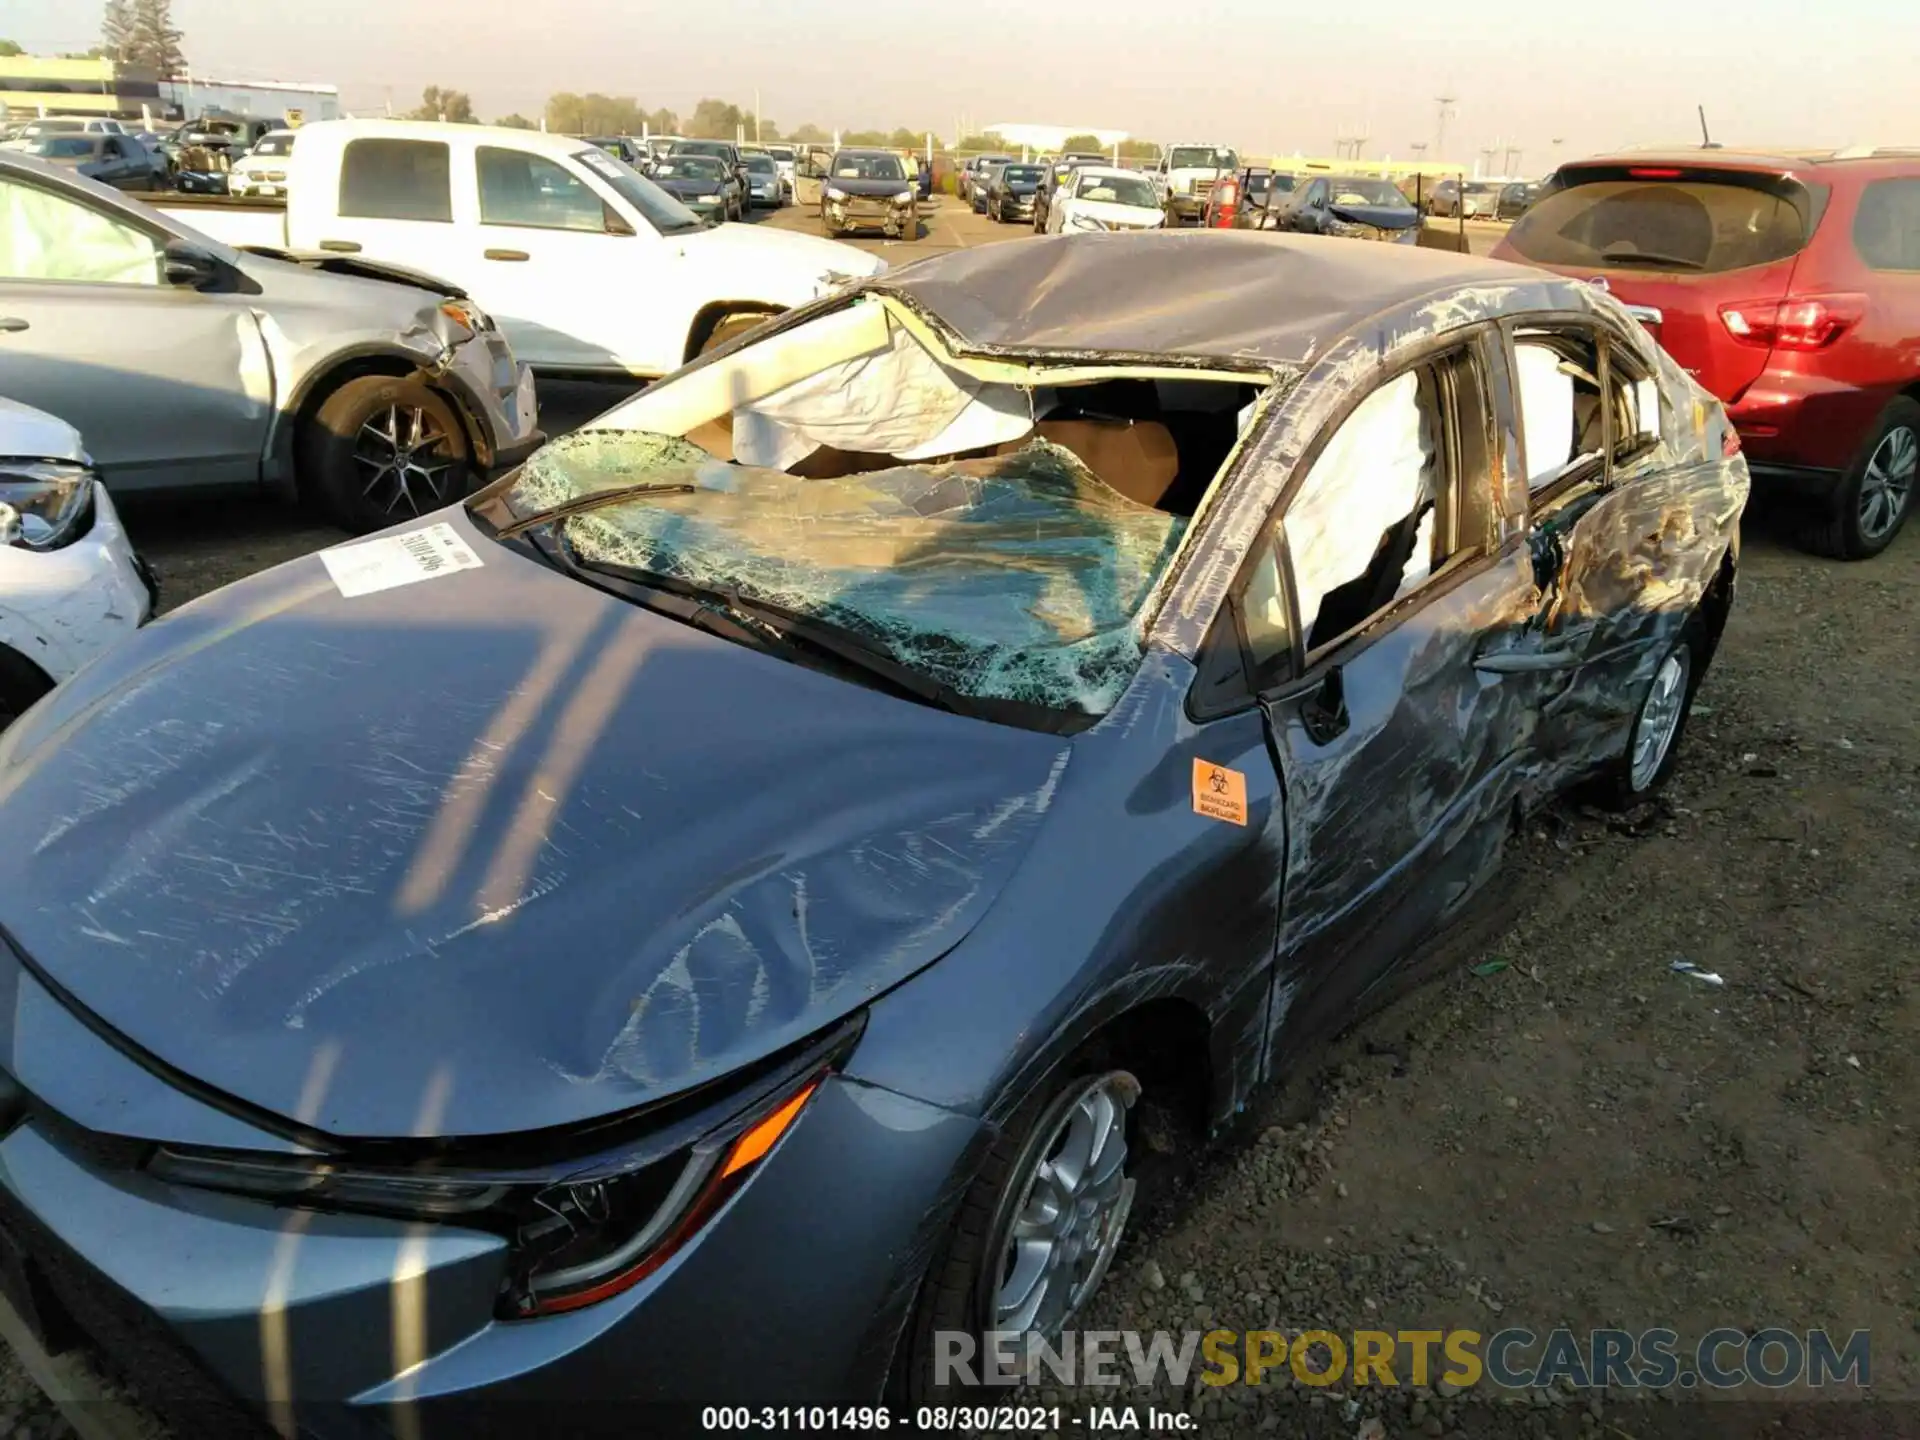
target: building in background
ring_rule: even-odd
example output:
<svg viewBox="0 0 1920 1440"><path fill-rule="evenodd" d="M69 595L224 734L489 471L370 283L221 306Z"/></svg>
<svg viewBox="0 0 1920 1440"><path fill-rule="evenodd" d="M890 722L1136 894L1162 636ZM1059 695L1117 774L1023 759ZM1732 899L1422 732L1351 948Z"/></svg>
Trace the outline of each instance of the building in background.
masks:
<svg viewBox="0 0 1920 1440"><path fill-rule="evenodd" d="M246 117L278 119L284 118L295 125L343 117L337 85L258 80L203 79L191 75L185 78L160 81L161 96L181 114L193 116L216 112Z"/></svg>
<svg viewBox="0 0 1920 1440"><path fill-rule="evenodd" d="M162 92L163 83L155 70L121 65L107 59L65 59L22 55L0 58L0 106L8 116L67 115L113 118L138 122L148 115L157 120L172 116Z"/></svg>

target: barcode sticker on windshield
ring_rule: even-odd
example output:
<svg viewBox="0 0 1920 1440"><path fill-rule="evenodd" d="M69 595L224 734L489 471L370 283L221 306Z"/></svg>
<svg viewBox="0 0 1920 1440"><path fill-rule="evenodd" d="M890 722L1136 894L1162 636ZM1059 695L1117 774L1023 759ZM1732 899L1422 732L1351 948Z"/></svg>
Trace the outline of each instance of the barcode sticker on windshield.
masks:
<svg viewBox="0 0 1920 1440"><path fill-rule="evenodd" d="M449 523L442 522L408 533L321 551L319 556L343 598L353 598L482 566L482 559Z"/></svg>

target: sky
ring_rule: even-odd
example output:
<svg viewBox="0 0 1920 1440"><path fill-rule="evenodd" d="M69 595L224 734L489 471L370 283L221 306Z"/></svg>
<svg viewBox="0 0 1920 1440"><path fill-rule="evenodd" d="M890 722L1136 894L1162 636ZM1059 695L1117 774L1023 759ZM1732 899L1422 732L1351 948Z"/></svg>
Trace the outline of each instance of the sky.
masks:
<svg viewBox="0 0 1920 1440"><path fill-rule="evenodd" d="M1582 6L1535 0L1331 0L976 0L958 7L847 0L564 0L535 5L486 0L174 0L174 15L196 75L337 83L349 109L411 108L429 83L467 90L483 120L515 111L535 117L552 91L604 91L686 114L705 96L753 106L782 125L931 129L949 139L956 124L1037 123L1126 130L1145 139L1229 143L1250 154L1334 154L1337 140L1366 135L1365 157L1411 156L1414 142L1468 165L1487 147L1518 148L1517 173L1542 173L1558 160L1628 144L1696 141L1702 104L1716 141L1762 145L1920 144L1920 3L1912 0L1614 0ZM0 35L42 54L97 44L99 0L5 0ZM1455 97L1441 136L1438 97Z"/></svg>

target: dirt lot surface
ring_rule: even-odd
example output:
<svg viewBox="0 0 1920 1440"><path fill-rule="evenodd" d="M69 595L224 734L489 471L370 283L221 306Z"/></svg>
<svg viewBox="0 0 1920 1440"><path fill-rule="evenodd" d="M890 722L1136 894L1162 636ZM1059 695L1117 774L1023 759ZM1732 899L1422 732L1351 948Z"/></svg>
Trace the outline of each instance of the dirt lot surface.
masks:
<svg viewBox="0 0 1920 1440"><path fill-rule="evenodd" d="M1920 723L1920 532L1868 565L1843 566L1798 554L1767 507L1750 514L1737 603L1668 792L1643 813L1613 818L1569 802L1541 816L1517 842L1482 916L1418 986L1355 1029L1201 1164L1189 1191L1121 1254L1087 1328L1353 1330L1670 1327L1688 1341L1715 1327L1871 1330L1872 1403L1696 1403L1704 1388L1681 1381L1660 1397L1542 1391L1493 1404L1475 1393L1273 1383L1172 1396L1204 1435L1418 1436L1901 1435L1920 1433L1920 1056ZM176 501L125 505L130 530L159 570L169 605L336 540L338 534L261 503ZM18 1367L0 1365L0 1437L64 1432ZM624 393L608 386L550 386L542 392L548 429L577 424ZM1060 1398L1074 1406L1144 1397L1080 1392ZM1721 977L1718 986L1670 968L1679 959ZM948 240L990 222L953 214Z"/></svg>

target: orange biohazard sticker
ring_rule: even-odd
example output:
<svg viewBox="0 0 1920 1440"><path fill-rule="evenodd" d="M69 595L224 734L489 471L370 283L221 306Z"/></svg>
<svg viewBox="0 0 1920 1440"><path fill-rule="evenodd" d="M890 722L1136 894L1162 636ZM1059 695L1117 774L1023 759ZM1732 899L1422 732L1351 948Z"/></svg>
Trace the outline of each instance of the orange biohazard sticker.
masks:
<svg viewBox="0 0 1920 1440"><path fill-rule="evenodd" d="M1244 826L1248 823L1246 781L1244 773L1197 758L1193 762L1192 794L1194 811L1201 816Z"/></svg>

